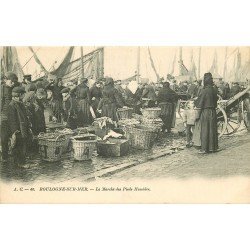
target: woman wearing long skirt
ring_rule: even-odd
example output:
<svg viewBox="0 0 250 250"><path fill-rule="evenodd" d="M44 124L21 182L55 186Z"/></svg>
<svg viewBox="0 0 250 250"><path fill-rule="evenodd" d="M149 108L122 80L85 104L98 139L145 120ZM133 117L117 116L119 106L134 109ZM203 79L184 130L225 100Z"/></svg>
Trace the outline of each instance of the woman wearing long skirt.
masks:
<svg viewBox="0 0 250 250"><path fill-rule="evenodd" d="M88 79L86 78L82 78L80 79L81 83L76 87L77 107L77 115L78 119L77 123L78 127L82 127L90 125L93 121L93 118L90 111L90 93L88 85L87 87Z"/></svg>
<svg viewBox="0 0 250 250"><path fill-rule="evenodd" d="M171 132L171 128L173 124L173 121L175 109L175 103L177 102L178 98L178 97L177 93L170 88L170 84L168 82L164 82L163 85L162 89L160 90L158 95L157 100L161 109L161 113L160 117L162 120L163 121L162 132L166 132L164 131L167 130L167 132Z"/></svg>
<svg viewBox="0 0 250 250"><path fill-rule="evenodd" d="M117 108L121 108L124 106L124 102L119 94L117 89L114 86L114 82L112 78L107 78L105 84L103 91L103 96L98 106L98 110L101 110L101 116L104 117L108 117L112 119L114 121L118 121L117 112Z"/></svg>
<svg viewBox="0 0 250 250"><path fill-rule="evenodd" d="M216 112L217 102L217 92L215 88L213 86L213 81L212 74L210 73L205 73L204 76L204 88L203 88L199 97L196 102L196 107L202 110L199 118L200 120L201 128L201 132L200 136L201 140L201 150L199 153L203 154L211 152L216 152L218 149L218 144L217 121L217 116Z"/></svg>

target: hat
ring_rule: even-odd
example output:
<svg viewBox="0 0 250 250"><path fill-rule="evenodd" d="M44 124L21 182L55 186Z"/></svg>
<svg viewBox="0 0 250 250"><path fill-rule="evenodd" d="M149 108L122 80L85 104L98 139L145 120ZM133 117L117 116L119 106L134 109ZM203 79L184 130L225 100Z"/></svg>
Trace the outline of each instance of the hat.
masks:
<svg viewBox="0 0 250 250"><path fill-rule="evenodd" d="M28 92L32 91L36 91L37 89L36 85L32 83L32 85L31 83L28 87L27 85L27 90Z"/></svg>
<svg viewBox="0 0 250 250"><path fill-rule="evenodd" d="M170 83L166 81L161 83L164 85L162 86L169 87L170 87Z"/></svg>
<svg viewBox="0 0 250 250"><path fill-rule="evenodd" d="M68 88L63 88L61 91L61 93L69 93L70 91L70 89Z"/></svg>
<svg viewBox="0 0 250 250"><path fill-rule="evenodd" d="M7 72L5 76L7 79L7 80L11 80L13 82L17 82L18 80L18 79L17 75L13 72L9 72L11 71Z"/></svg>
<svg viewBox="0 0 250 250"><path fill-rule="evenodd" d="M29 81L31 81L31 75L29 74L25 75L23 77L24 81L25 79Z"/></svg>
<svg viewBox="0 0 250 250"><path fill-rule="evenodd" d="M18 87L14 87L12 90L12 95L13 97L17 97L21 94L25 93L25 89L23 87L19 86Z"/></svg>
<svg viewBox="0 0 250 250"><path fill-rule="evenodd" d="M113 78L109 77L107 79L106 77L105 85L113 84L114 82Z"/></svg>
<svg viewBox="0 0 250 250"><path fill-rule="evenodd" d="M206 85L213 84L213 78L211 73L209 72L210 73L205 73L204 76L204 87Z"/></svg>
<svg viewBox="0 0 250 250"><path fill-rule="evenodd" d="M83 77L81 77L79 79L81 84L82 83L87 83L88 81L88 79Z"/></svg>
<svg viewBox="0 0 250 250"><path fill-rule="evenodd" d="M45 90L43 88L39 88L38 90L37 88L36 94L38 98L46 98L47 94Z"/></svg>
<svg viewBox="0 0 250 250"><path fill-rule="evenodd" d="M27 92L24 97L23 100L23 102L29 102L34 98L35 94L34 92Z"/></svg>

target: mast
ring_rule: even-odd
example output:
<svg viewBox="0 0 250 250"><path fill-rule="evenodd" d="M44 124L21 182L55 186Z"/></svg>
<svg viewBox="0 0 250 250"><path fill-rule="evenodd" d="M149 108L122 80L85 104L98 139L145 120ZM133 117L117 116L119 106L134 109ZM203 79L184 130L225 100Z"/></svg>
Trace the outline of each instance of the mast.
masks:
<svg viewBox="0 0 250 250"><path fill-rule="evenodd" d="M227 59L228 47L226 47L225 54L224 65L223 74L223 78L225 82L227 70Z"/></svg>
<svg viewBox="0 0 250 250"><path fill-rule="evenodd" d="M182 75L182 66L183 62L182 57L182 47L179 47L179 75Z"/></svg>
<svg viewBox="0 0 250 250"><path fill-rule="evenodd" d="M83 48L81 45L80 49L81 47L81 76L84 77L84 68L83 55Z"/></svg>
<svg viewBox="0 0 250 250"><path fill-rule="evenodd" d="M150 53L150 49L148 46L148 51L151 64L152 67L155 73L157 80L158 83L160 79L159 75L156 70L153 59L152 58L151 51Z"/></svg>
<svg viewBox="0 0 250 250"><path fill-rule="evenodd" d="M198 71L197 74L199 80L200 78L200 69L201 55L201 47L199 47L198 61Z"/></svg>
<svg viewBox="0 0 250 250"><path fill-rule="evenodd" d="M136 76L136 80L139 85L140 70L140 47L138 47L137 50L137 70L136 74L137 72Z"/></svg>

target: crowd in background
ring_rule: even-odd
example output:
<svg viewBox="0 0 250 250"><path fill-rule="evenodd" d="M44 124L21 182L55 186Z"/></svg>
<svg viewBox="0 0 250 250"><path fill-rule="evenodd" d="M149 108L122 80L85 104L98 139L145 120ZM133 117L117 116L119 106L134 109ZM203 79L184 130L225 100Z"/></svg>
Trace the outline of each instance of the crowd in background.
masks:
<svg viewBox="0 0 250 250"><path fill-rule="evenodd" d="M29 146L31 151L34 147L30 142L32 137L39 135L42 132L46 132L46 122L53 122L63 123L67 128L74 129L78 127L84 127L92 124L95 118L100 117L109 117L114 121L118 121L117 112L117 108L124 108L128 107L133 108L133 112L137 114L141 114L141 108L146 107L160 107L163 124L162 132L170 132L174 126L176 106L179 98L196 99L195 104L196 108L206 111L200 112L203 125L203 133L204 137L216 137L215 135L211 136L216 131L210 132L211 124L207 123L208 128L204 129L206 119L213 123L212 125L215 130L216 116L215 110L217 103L217 95L220 95L222 99L227 99L235 95L240 91L240 87L238 83L233 83L231 87L220 79L215 85L211 76L204 77L203 82L196 80L191 82L185 81L177 84L175 80L170 82L161 80L156 83L142 83L135 81L128 82L119 80L115 81L109 77L97 80L91 87L87 78L81 77L74 82L69 82L65 83L62 79L52 75L48 75L46 79L33 81L31 75L25 75L23 80L20 84L16 75L12 72L7 72L5 76L1 79L1 134L2 160L7 161L10 148L13 152L16 161L21 164L25 161L25 155ZM203 148L204 152L210 151L209 147L213 144L212 149L213 151L217 149L217 138L212 143L208 141Z"/></svg>

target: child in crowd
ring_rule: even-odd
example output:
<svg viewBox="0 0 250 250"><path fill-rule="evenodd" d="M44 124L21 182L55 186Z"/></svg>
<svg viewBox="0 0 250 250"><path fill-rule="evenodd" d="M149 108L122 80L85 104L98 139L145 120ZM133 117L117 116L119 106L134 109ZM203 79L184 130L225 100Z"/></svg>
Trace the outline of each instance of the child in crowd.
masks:
<svg viewBox="0 0 250 250"><path fill-rule="evenodd" d="M186 135L187 143L186 147L188 147L188 148L193 146L192 137L193 139L193 132L195 125L195 123L197 115L197 111L195 110L194 103L193 101L188 101L186 104L186 105L183 116L183 123L186 129Z"/></svg>

